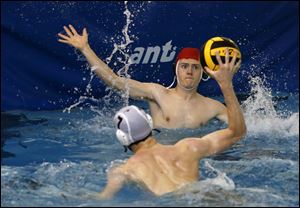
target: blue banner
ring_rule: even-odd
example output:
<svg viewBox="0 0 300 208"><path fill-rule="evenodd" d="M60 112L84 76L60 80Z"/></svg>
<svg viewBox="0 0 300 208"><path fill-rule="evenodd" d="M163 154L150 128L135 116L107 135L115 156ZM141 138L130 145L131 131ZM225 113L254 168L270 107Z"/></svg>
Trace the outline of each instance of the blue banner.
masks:
<svg viewBox="0 0 300 208"><path fill-rule="evenodd" d="M36 110L49 109L62 109L68 107L77 102L81 95L95 99L99 99L107 94L105 84L97 77L91 78L91 72L84 57L72 47L58 42L57 33L63 32L63 25L71 24L81 33L86 26L89 36L89 42L95 53L117 73L130 75L134 79L144 82L155 82L167 86L171 84L174 74L172 67L177 53L182 47L195 47L200 48L205 41L216 36L228 37L236 42L242 53L242 66L234 78L234 86L237 93L244 94L250 93L249 78L256 76L264 76L267 83L273 92L299 92L299 3L292 1L263 2L215 1L199 1L165 2L145 1L111 2L107 1L51 2L21 2L7 2L1 2L1 111L20 109ZM220 95L220 91L215 81L211 79L206 82L202 81L198 89L199 93L208 96ZM127 68L125 64L129 57L133 63Z"/></svg>

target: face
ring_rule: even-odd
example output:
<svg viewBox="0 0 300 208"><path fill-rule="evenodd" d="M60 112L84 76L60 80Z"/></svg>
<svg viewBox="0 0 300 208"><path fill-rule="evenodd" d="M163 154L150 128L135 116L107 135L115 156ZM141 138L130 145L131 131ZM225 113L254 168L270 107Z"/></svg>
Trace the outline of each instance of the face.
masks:
<svg viewBox="0 0 300 208"><path fill-rule="evenodd" d="M176 68L177 73L177 77L180 83L184 88L188 89L192 89L197 87L201 79L203 70L199 62L200 61L198 61L194 59L180 59L177 64L177 70Z"/></svg>

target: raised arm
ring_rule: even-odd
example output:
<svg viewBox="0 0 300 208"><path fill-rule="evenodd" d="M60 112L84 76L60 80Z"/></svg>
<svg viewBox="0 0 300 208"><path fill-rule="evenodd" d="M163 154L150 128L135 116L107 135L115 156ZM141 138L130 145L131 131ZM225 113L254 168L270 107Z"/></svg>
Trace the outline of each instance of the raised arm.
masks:
<svg viewBox="0 0 300 208"><path fill-rule="evenodd" d="M64 29L67 34L68 35L64 35L58 32L58 35L61 39L58 40L59 42L64 43L76 48L81 51L81 52L86 58L91 67L95 72L98 76L101 79L109 86L119 90L125 91L128 88L130 97L153 100L154 98L153 94L158 84L147 83L143 83L135 80L123 78L116 75L110 67L99 58L91 48L88 42L88 34L86 28L83 29L82 35L79 35L73 26L69 24L69 27L64 26Z"/></svg>
<svg viewBox="0 0 300 208"><path fill-rule="evenodd" d="M227 107L228 121L228 128L216 131L205 136L200 139L189 138L184 141L182 139L182 144L193 150L191 154L192 154L199 159L200 158L214 154L223 151L231 146L238 141L245 135L246 131L246 127L243 115L238 101L233 88L232 81L233 74L240 65L241 61L235 64L236 58L236 53L230 63L228 50L226 52L225 63L222 63L220 56L217 53L217 59L220 65L220 69L217 71L212 71L206 67L206 69L210 74L218 83L224 96L225 102Z"/></svg>

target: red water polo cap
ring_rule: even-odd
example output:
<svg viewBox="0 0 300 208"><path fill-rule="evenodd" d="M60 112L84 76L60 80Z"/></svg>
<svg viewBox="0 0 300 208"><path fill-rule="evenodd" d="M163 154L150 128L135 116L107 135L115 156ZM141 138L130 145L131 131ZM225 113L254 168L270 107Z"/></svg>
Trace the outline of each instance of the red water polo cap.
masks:
<svg viewBox="0 0 300 208"><path fill-rule="evenodd" d="M200 61L200 50L196 48L183 48L178 54L178 55L176 59L175 65L177 64L178 60L183 59L194 59L198 61Z"/></svg>

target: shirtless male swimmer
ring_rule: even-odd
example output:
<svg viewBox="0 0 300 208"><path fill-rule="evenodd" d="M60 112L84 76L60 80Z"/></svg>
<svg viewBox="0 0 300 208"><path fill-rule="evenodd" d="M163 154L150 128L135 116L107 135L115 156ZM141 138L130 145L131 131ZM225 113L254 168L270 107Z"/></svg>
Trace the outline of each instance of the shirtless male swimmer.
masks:
<svg viewBox="0 0 300 208"><path fill-rule="evenodd" d="M200 138L185 138L181 140L174 145L163 145L157 142L152 135L152 130L153 126L151 116L134 106L128 106L123 108L117 112L114 118L114 122L117 128L116 135L120 143L131 150L134 154L123 164L111 169L108 173L108 179L107 184L103 191L89 197L101 199L108 199L121 189L124 184L129 181L137 182L156 195L159 196L176 190L187 184L197 181L199 176L199 160L210 155L224 151L240 140L246 134L246 128L243 114L233 88L232 81L234 64L236 59L236 52L231 62L229 62L229 54L227 49L225 59L225 63L223 63L218 53L217 58L221 68L217 71L212 71L207 68L208 73L218 82L224 97L228 112L228 126L226 129L218 130Z"/></svg>
<svg viewBox="0 0 300 208"><path fill-rule="evenodd" d="M175 88L168 89L160 84L154 83L144 83L131 79L120 77L114 73L112 69L98 57L90 47L88 41L88 35L85 27L82 34L80 36L71 24L69 28L64 25L65 35L58 33L58 36L62 39L58 39L59 42L65 43L78 49L86 58L88 62L95 71L95 72L107 85L116 89L125 91L126 84L129 89L129 96L132 98L147 100L149 104L151 115L153 119L154 126L160 128L196 128L206 123L211 119L215 117L223 121L227 122L227 111L225 106L218 101L202 96L196 91L202 77L203 69L200 64L200 54L199 49L193 48L183 48L177 56L176 63L176 68L177 84ZM229 66L231 70L237 71L240 66L240 61L239 64Z"/></svg>

